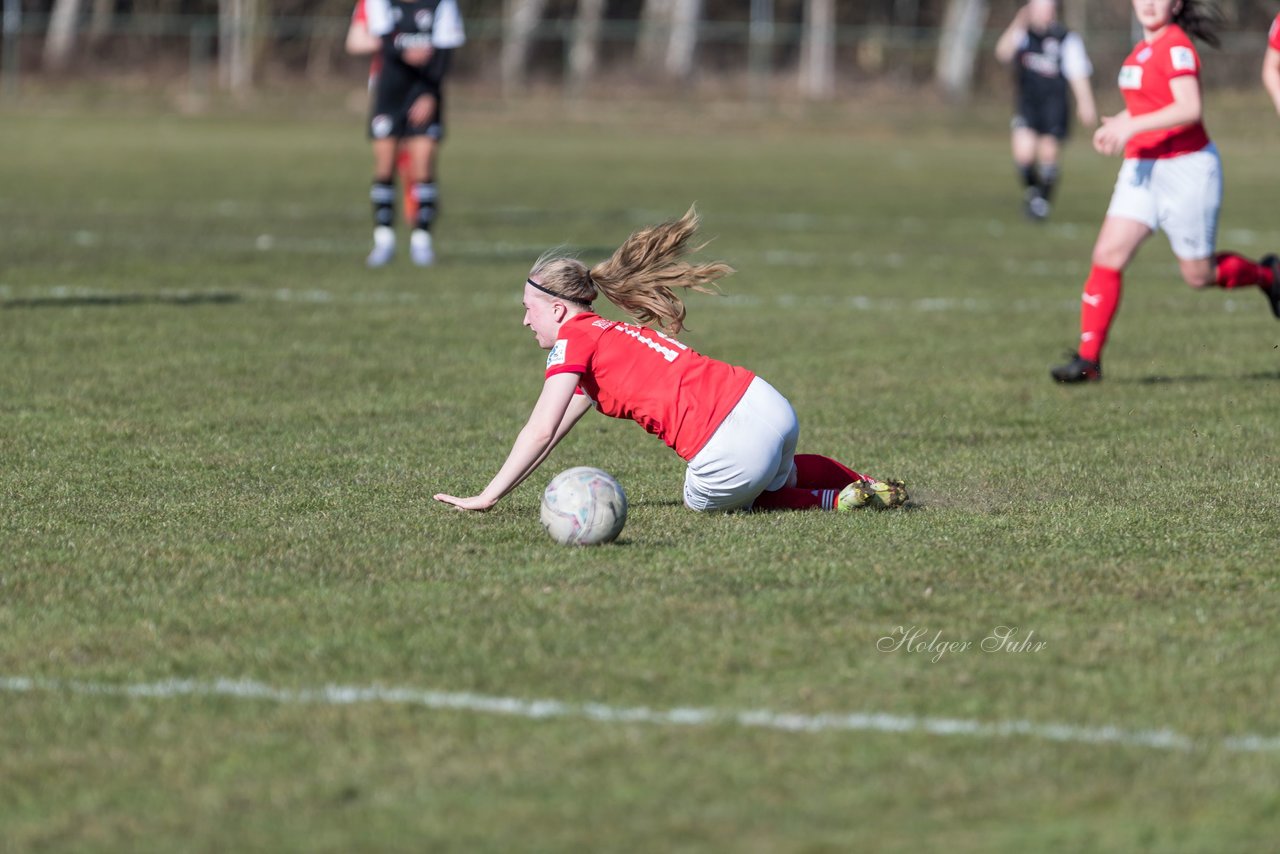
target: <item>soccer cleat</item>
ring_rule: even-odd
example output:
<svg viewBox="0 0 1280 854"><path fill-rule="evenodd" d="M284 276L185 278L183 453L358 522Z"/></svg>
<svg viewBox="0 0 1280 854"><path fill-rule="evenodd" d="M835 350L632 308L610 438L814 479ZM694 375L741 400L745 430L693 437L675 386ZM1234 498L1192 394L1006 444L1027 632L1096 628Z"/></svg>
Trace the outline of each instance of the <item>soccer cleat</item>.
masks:
<svg viewBox="0 0 1280 854"><path fill-rule="evenodd" d="M432 242L431 233L421 229L416 229L411 233L410 254L412 262L418 266L429 266L433 264L435 259Z"/></svg>
<svg viewBox="0 0 1280 854"><path fill-rule="evenodd" d="M898 480L881 481L869 479L854 482L845 487L838 495L836 507L837 511L847 511L863 507L884 510L903 506L909 498L904 483Z"/></svg>
<svg viewBox="0 0 1280 854"><path fill-rule="evenodd" d="M394 256L396 240L394 230L387 226L379 226L374 229L374 246L366 259L366 266L370 268L377 268L387 265Z"/></svg>
<svg viewBox="0 0 1280 854"><path fill-rule="evenodd" d="M1051 368L1051 377L1059 383L1072 383L1098 381L1102 380L1101 362L1084 359L1077 352L1071 351L1067 354L1069 363Z"/></svg>
<svg viewBox="0 0 1280 854"><path fill-rule="evenodd" d="M1280 257L1274 254L1269 254L1260 260L1261 265L1269 268L1273 277L1273 285L1268 289L1263 289L1269 300L1271 309L1275 318L1280 318Z"/></svg>
<svg viewBox="0 0 1280 854"><path fill-rule="evenodd" d="M1042 221L1047 218L1050 210L1049 202L1042 194L1038 187L1028 187L1024 196L1023 210L1026 217L1034 221Z"/></svg>
<svg viewBox="0 0 1280 854"><path fill-rule="evenodd" d="M1028 210L1028 214L1034 221L1043 221L1049 216L1050 210L1050 204L1042 195L1036 195L1028 201L1027 206Z"/></svg>

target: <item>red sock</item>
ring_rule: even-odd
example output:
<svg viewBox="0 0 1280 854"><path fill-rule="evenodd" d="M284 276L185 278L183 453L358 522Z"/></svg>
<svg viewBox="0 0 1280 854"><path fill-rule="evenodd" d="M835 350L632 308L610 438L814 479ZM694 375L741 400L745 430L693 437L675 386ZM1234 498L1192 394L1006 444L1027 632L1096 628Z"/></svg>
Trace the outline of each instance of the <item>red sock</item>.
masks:
<svg viewBox="0 0 1280 854"><path fill-rule="evenodd" d="M397 154L396 164L400 175L404 198L404 215L406 223L412 228L415 224L419 205L416 195L413 191L414 182L412 178L412 158L408 150L399 150Z"/></svg>
<svg viewBox="0 0 1280 854"><path fill-rule="evenodd" d="M1080 357L1092 361L1098 361L1119 304L1122 286L1122 271L1093 264L1082 295Z"/></svg>
<svg viewBox="0 0 1280 854"><path fill-rule="evenodd" d="M840 489L855 481L867 480L867 478L832 458L813 454L796 454L794 457L797 473L796 487L807 489Z"/></svg>
<svg viewBox="0 0 1280 854"><path fill-rule="evenodd" d="M1274 285L1274 276L1270 268L1253 262L1235 253L1223 252L1214 256L1215 268L1215 285L1225 289L1229 289L1241 286L1257 285L1267 289Z"/></svg>
<svg viewBox="0 0 1280 854"><path fill-rule="evenodd" d="M785 487L777 490L764 492L755 499L752 509L757 511L776 510L801 510L812 509L835 510L839 489L809 489Z"/></svg>

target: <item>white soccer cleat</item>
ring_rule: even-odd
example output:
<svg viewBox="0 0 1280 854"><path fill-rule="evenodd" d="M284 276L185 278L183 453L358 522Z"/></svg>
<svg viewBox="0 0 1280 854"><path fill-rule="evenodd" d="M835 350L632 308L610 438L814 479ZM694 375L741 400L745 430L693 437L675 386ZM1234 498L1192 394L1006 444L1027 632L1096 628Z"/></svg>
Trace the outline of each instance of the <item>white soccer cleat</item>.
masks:
<svg viewBox="0 0 1280 854"><path fill-rule="evenodd" d="M366 266L370 268L376 268L384 266L391 261L395 253L396 239L394 230L387 226L379 226L374 229L374 246L366 259Z"/></svg>
<svg viewBox="0 0 1280 854"><path fill-rule="evenodd" d="M431 266L435 259L432 242L431 233L421 229L416 229L411 233L410 254L412 262L418 266Z"/></svg>

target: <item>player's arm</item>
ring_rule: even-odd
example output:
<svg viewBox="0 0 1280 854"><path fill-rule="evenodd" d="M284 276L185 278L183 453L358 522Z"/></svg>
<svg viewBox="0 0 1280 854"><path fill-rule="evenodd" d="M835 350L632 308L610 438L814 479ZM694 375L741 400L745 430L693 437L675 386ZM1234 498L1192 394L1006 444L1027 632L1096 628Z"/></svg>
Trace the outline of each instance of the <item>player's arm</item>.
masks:
<svg viewBox="0 0 1280 854"><path fill-rule="evenodd" d="M585 394L575 394L572 399L547 449L515 486L520 484L541 465L559 443L570 431L592 406L591 401Z"/></svg>
<svg viewBox="0 0 1280 854"><path fill-rule="evenodd" d="M345 51L350 55L359 56L372 54L378 51L382 45L379 37L372 34L369 28L366 10L362 1L357 7L350 22L345 41Z"/></svg>
<svg viewBox="0 0 1280 854"><path fill-rule="evenodd" d="M1027 32L1026 20L1028 15L1026 5L1020 7L1014 18L998 39L995 49L995 56L1000 63L1007 64L1012 61L1019 45Z"/></svg>
<svg viewBox="0 0 1280 854"><path fill-rule="evenodd" d="M1097 124L1097 109L1090 80L1093 69L1081 38L1077 33L1070 32L1062 44L1062 72L1071 89L1075 101L1077 116L1082 125L1092 128Z"/></svg>
<svg viewBox="0 0 1280 854"><path fill-rule="evenodd" d="M1126 111L1115 116L1103 119L1103 125L1095 132L1093 140L1095 150L1104 155L1112 155L1121 153L1129 139L1136 134L1148 131L1177 127L1199 121L1202 116L1202 100L1198 79L1193 75L1183 75L1169 80L1173 103L1158 110L1134 118Z"/></svg>
<svg viewBox="0 0 1280 854"><path fill-rule="evenodd" d="M1262 70L1262 79L1264 87L1272 99L1278 114L1280 114L1280 50L1268 46L1264 59Z"/></svg>
<svg viewBox="0 0 1280 854"><path fill-rule="evenodd" d="M1097 110L1094 95L1089 77L1072 78L1068 81L1076 103L1077 117L1084 126L1092 128L1097 124Z"/></svg>
<svg viewBox="0 0 1280 854"><path fill-rule="evenodd" d="M366 24L353 20L350 25L345 39L345 50L349 55L358 56L371 55L378 51L381 45L381 39L370 34Z"/></svg>
<svg viewBox="0 0 1280 854"><path fill-rule="evenodd" d="M543 389L526 424L519 433L508 456L496 475L479 495L462 498L445 494L435 494L435 499L465 510L488 510L532 473L587 409L585 405L575 403L575 392L579 379L579 374L568 372L552 375L546 379Z"/></svg>

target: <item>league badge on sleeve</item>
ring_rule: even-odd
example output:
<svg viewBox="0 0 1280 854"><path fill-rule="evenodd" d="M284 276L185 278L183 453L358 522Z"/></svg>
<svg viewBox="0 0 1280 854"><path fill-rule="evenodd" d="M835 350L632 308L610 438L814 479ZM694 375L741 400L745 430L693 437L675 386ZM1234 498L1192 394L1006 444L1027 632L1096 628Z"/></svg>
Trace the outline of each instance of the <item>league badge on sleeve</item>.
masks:
<svg viewBox="0 0 1280 854"><path fill-rule="evenodd" d="M549 368L564 364L566 357L567 341L564 339L558 339L553 346L548 354L546 366Z"/></svg>
<svg viewBox="0 0 1280 854"><path fill-rule="evenodd" d="M1191 48L1184 46L1173 46L1170 51L1170 57L1173 70L1178 71L1194 71L1196 67L1195 54Z"/></svg>

